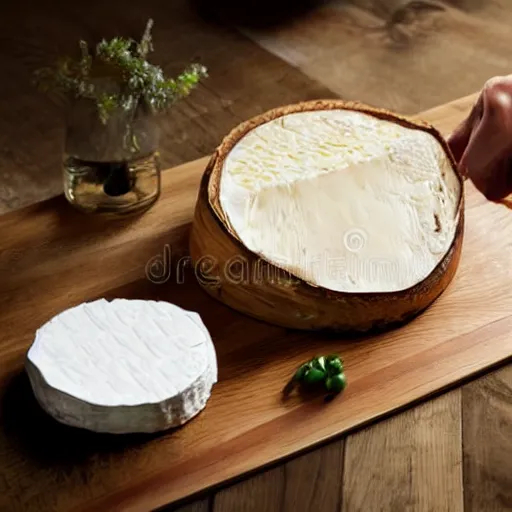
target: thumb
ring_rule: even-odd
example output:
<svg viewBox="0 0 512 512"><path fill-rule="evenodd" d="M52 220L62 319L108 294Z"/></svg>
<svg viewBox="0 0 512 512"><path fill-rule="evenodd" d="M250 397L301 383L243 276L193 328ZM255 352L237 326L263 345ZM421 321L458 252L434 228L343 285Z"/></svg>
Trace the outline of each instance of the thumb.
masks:
<svg viewBox="0 0 512 512"><path fill-rule="evenodd" d="M457 164L461 163L462 158L466 151L475 127L481 119L483 114L483 95L480 94L470 113L457 127L449 137L447 141L451 151ZM461 172L466 174L466 169L461 166Z"/></svg>

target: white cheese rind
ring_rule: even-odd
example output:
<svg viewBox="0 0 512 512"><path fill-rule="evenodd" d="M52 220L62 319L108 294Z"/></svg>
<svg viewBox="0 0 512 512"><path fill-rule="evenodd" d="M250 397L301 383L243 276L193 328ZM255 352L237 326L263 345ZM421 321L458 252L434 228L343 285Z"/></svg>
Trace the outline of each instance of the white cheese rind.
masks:
<svg viewBox="0 0 512 512"><path fill-rule="evenodd" d="M450 248L456 233L461 186L446 153L434 136L422 130L408 128L364 113L339 109L288 114L254 128L235 145L224 161L220 185L220 204L230 224L246 247L267 260L317 286L340 292L394 292L409 288L425 279L442 260Z"/></svg>
<svg viewBox="0 0 512 512"><path fill-rule="evenodd" d="M154 432L181 425L199 413L205 406L218 377L216 355L210 335L197 313L187 311L167 302L117 299L110 302L102 299L69 309L56 316L37 331L35 340L27 354L26 368L36 397L43 408L58 420L69 425L102 432L120 433L135 432Z"/></svg>

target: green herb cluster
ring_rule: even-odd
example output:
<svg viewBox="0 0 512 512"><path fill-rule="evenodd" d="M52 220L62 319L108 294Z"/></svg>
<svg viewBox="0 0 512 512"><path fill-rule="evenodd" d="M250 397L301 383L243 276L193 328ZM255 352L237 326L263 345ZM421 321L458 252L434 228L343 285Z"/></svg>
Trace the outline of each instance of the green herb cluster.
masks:
<svg viewBox="0 0 512 512"><path fill-rule="evenodd" d="M150 18L140 42L127 38L116 37L108 41L103 40L97 44L92 53L85 41L79 43L81 54L79 59L64 58L53 67L40 69L36 73L36 82L41 89L48 92L58 92L74 98L83 98L93 100L96 104L101 122L106 123L112 113L119 108L132 113L138 106L145 106L153 113L162 112L178 100L186 97L202 78L207 77L207 70L203 65L193 64L186 69L176 78L166 78L161 68L148 62L147 57L153 49L151 33L153 22ZM104 84L103 77L115 83L116 87L112 88Z"/></svg>
<svg viewBox="0 0 512 512"><path fill-rule="evenodd" d="M297 370L294 376L294 381L309 386L314 386L322 383L328 391L336 394L342 392L346 387L347 383L342 360L339 356L334 354L326 356L318 356L300 366Z"/></svg>

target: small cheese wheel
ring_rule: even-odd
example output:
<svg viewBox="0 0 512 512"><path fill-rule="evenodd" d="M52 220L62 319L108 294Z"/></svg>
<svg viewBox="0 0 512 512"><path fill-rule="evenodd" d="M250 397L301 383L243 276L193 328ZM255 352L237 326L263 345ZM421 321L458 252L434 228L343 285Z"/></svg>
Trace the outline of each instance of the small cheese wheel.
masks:
<svg viewBox="0 0 512 512"><path fill-rule="evenodd" d="M215 350L208 331L197 313L188 311L167 302L119 299L109 301L101 299L65 310L40 328L27 354L26 367L35 396L44 410L62 423L99 432L119 433L154 432L182 425L196 415L205 407L218 376Z"/></svg>

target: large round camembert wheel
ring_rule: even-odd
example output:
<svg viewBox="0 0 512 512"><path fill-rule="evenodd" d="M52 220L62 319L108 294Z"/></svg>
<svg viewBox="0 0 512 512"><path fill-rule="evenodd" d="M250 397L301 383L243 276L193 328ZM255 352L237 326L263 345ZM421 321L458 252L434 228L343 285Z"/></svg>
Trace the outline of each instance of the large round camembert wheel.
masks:
<svg viewBox="0 0 512 512"><path fill-rule="evenodd" d="M271 323L292 328L366 331L398 325L411 319L427 308L447 287L457 270L463 237L463 183L445 140L433 126L364 105L339 101L314 101L275 109L240 125L225 138L211 159L202 179L190 241L190 249L199 282L212 295L236 310Z"/></svg>

